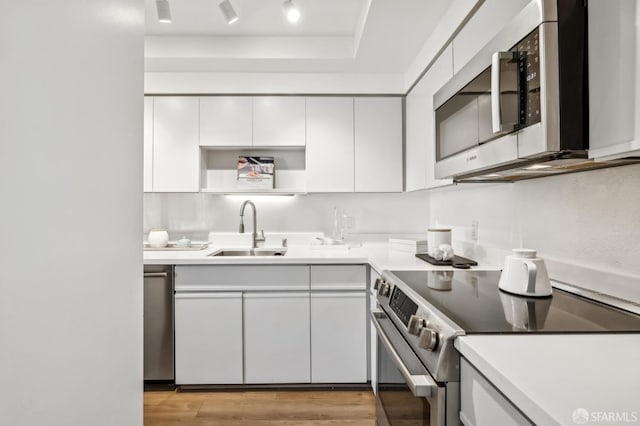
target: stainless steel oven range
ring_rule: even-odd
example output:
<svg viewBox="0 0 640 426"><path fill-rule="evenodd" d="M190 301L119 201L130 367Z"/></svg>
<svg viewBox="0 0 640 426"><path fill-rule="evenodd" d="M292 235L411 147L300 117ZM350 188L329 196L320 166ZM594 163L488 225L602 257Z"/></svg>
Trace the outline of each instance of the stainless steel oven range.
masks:
<svg viewBox="0 0 640 426"><path fill-rule="evenodd" d="M498 289L499 272L495 271L385 271L375 283L377 308L370 313L377 332L377 424L381 426L390 425L458 425L460 400L460 359L453 342L459 336L470 334L640 332L640 315L583 297L568 291L572 287L556 283L552 296L544 298L531 298L512 295Z"/></svg>

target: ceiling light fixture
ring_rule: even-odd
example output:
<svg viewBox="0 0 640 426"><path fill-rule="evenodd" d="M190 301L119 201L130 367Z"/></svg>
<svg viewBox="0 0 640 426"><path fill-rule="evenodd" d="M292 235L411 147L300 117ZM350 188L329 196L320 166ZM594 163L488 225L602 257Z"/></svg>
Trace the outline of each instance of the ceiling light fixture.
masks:
<svg viewBox="0 0 640 426"><path fill-rule="evenodd" d="M285 0L283 4L283 9L285 14L290 23L295 23L300 19L301 15L301 14L298 8L294 5L292 0Z"/></svg>
<svg viewBox="0 0 640 426"><path fill-rule="evenodd" d="M168 0L156 0L156 7L157 11L158 21L162 23L172 23L170 7Z"/></svg>
<svg viewBox="0 0 640 426"><path fill-rule="evenodd" d="M228 24L230 25L236 22L239 18L229 0L223 0L219 5L219 7L223 14Z"/></svg>

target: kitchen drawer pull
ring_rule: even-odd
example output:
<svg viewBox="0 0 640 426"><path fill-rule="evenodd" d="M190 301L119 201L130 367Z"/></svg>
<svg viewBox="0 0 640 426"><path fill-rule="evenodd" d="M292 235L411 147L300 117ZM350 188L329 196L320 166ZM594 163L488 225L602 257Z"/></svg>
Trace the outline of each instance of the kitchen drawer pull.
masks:
<svg viewBox="0 0 640 426"><path fill-rule="evenodd" d="M161 278L168 277L168 273L166 272L154 272L150 273L144 273L144 277L147 278L157 278L155 277Z"/></svg>
<svg viewBox="0 0 640 426"><path fill-rule="evenodd" d="M404 378L413 395L417 397L428 397L433 395L437 385L430 375L413 375L405 365L402 359L385 333L378 319L386 316L381 310L371 310L371 319L377 331L377 334L392 360Z"/></svg>

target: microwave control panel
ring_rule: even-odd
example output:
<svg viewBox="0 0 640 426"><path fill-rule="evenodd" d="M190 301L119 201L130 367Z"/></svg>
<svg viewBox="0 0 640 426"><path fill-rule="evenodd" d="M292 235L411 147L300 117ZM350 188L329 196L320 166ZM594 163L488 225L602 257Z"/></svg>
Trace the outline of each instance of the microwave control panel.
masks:
<svg viewBox="0 0 640 426"><path fill-rule="evenodd" d="M511 50L518 53L519 91L520 98L519 119L520 127L525 127L537 123L541 121L540 84L540 72L539 31L537 28L522 40Z"/></svg>

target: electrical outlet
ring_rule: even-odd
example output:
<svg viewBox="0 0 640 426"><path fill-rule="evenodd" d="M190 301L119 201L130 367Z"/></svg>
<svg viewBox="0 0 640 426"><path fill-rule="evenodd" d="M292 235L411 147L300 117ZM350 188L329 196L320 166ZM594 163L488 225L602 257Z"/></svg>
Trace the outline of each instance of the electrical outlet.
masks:
<svg viewBox="0 0 640 426"><path fill-rule="evenodd" d="M478 232L479 222L474 220L471 224L471 240L473 241L477 241L478 239Z"/></svg>

